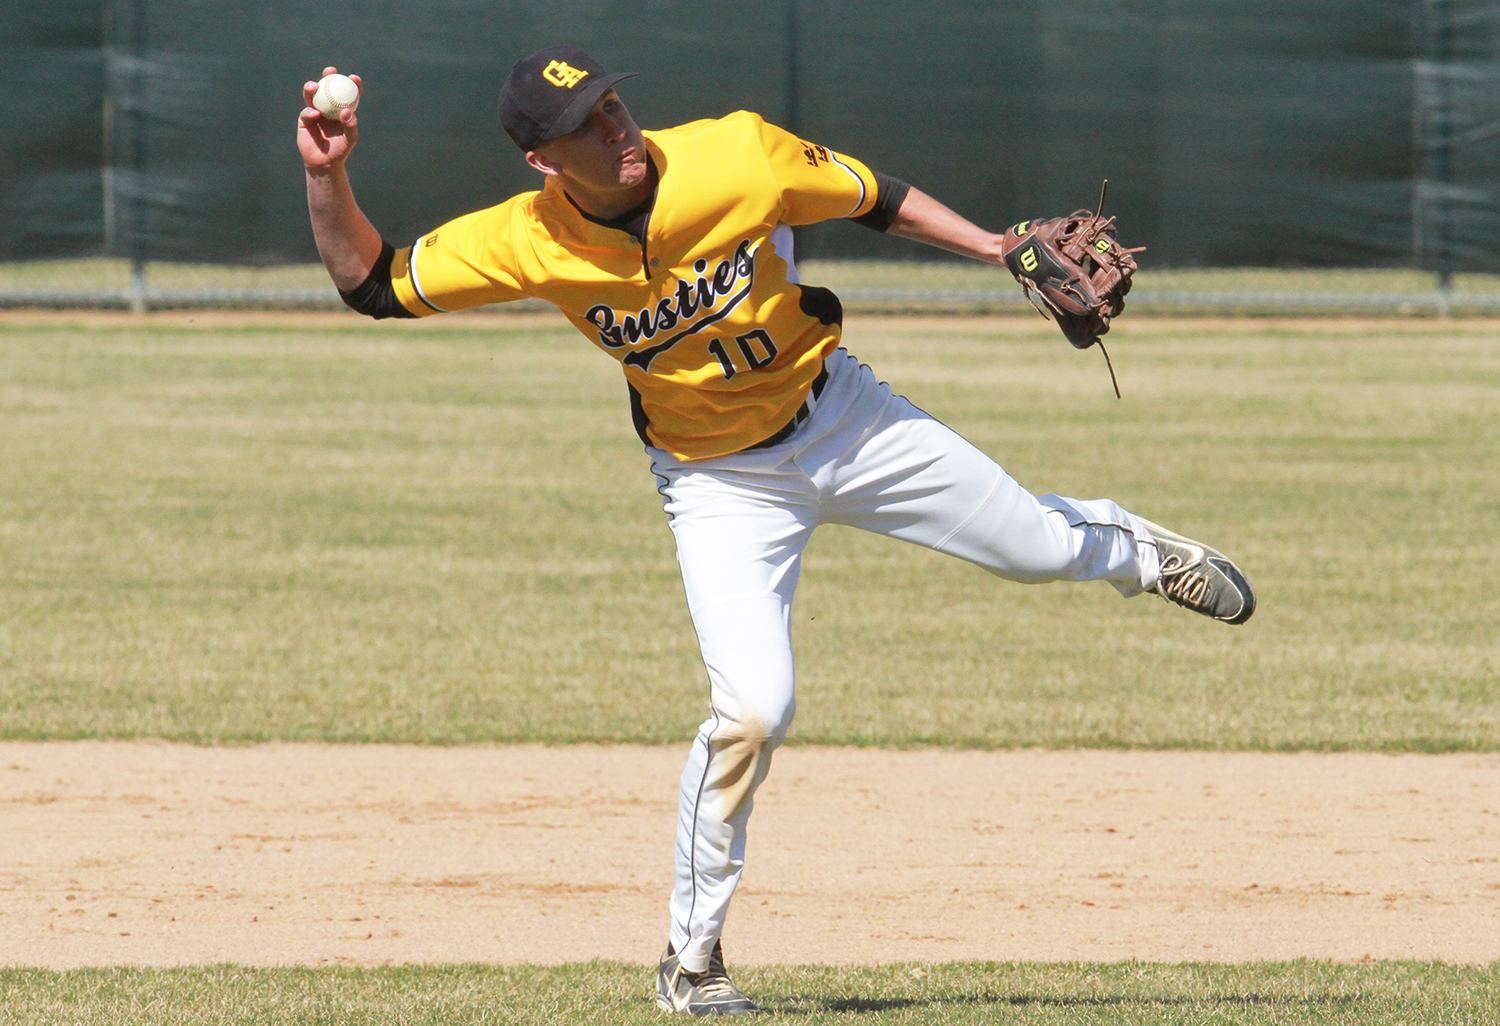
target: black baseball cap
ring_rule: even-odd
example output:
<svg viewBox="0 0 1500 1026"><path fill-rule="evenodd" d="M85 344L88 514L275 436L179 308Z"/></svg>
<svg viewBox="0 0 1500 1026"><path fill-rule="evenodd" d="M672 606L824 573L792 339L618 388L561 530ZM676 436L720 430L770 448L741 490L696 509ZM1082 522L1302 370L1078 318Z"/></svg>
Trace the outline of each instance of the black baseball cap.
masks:
<svg viewBox="0 0 1500 1026"><path fill-rule="evenodd" d="M568 134L583 125L596 102L613 85L637 73L607 74L599 63L578 47L563 45L546 48L523 59L514 65L499 95L499 118L506 132L523 152L532 151L541 142Z"/></svg>

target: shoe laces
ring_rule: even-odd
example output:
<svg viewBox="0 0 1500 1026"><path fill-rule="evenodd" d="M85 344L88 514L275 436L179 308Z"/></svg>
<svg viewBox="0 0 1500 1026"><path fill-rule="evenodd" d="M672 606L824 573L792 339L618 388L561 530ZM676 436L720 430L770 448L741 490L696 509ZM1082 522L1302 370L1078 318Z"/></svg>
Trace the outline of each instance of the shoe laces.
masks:
<svg viewBox="0 0 1500 1026"><path fill-rule="evenodd" d="M1212 584L1207 574L1190 569L1178 554L1172 553L1163 557L1160 568L1157 590L1165 598L1182 605L1198 608L1205 607L1212 590Z"/></svg>
<svg viewBox="0 0 1500 1026"><path fill-rule="evenodd" d="M712 997L738 993L727 974L727 969L723 960L721 949L717 945L711 954L708 967L701 974L682 969L683 974L705 997Z"/></svg>

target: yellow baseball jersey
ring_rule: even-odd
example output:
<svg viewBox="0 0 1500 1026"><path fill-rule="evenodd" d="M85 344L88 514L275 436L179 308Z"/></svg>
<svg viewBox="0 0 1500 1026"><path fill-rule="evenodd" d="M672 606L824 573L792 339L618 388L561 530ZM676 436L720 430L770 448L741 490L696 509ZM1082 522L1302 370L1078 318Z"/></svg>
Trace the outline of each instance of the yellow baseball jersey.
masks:
<svg viewBox="0 0 1500 1026"><path fill-rule="evenodd" d="M876 178L862 162L809 143L744 111L643 135L659 181L642 239L584 216L550 176L543 189L452 220L396 254L390 271L396 296L408 311L419 316L534 296L558 306L586 337L620 362L631 389L633 414L643 438L683 460L736 452L769 438L794 417L840 337L841 308L831 291L798 285L788 252L791 234L785 226L866 215L877 202Z"/></svg>

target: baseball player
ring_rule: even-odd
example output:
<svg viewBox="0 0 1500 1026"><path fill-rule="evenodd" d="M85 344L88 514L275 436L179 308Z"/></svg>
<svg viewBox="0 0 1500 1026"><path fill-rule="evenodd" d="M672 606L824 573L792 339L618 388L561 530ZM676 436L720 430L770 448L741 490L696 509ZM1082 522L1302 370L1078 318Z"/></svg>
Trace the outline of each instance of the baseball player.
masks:
<svg viewBox="0 0 1500 1026"><path fill-rule="evenodd" d="M719 937L742 868L752 800L794 715L794 680L790 613L804 548L820 523L847 524L952 554L1013 582L1104 580L1126 597L1148 592L1225 623L1244 623L1254 610L1254 594L1239 568L1212 548L1160 528L1110 501L1032 495L965 439L900 396L841 346L841 306L832 291L799 281L790 226L842 218L992 264L1002 264L1002 236L979 228L915 188L743 111L649 133L638 128L614 88L629 74L611 74L576 47L558 46L517 62L499 96L500 121L544 186L450 221L399 248L384 240L357 205L344 170L358 130L352 110L330 121L310 105L315 83L307 82L298 132L314 232L322 259L349 307L373 317L418 317L534 296L556 305L588 341L619 363L628 387L629 410L663 499L710 685L710 705L682 775L667 945L659 967L656 1000L663 1009L691 1014L739 1014L759 1011L727 976Z"/></svg>

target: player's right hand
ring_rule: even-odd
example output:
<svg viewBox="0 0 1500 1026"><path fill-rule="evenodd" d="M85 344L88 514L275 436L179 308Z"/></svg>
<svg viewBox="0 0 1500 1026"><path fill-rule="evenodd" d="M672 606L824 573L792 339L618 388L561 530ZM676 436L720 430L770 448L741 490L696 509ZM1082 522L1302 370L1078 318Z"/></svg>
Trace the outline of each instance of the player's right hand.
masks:
<svg viewBox="0 0 1500 1026"><path fill-rule="evenodd" d="M352 150L357 140L357 116L353 109L344 109L337 120L327 118L311 104L318 82L308 81L303 86L304 108L299 116L297 136L298 148L307 169L311 171L325 170L342 164ZM351 79L362 89L362 81L359 75L349 75ZM322 76L337 73L336 67L326 67Z"/></svg>

